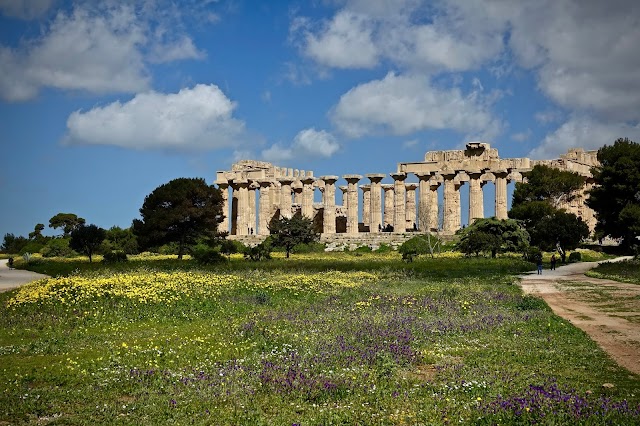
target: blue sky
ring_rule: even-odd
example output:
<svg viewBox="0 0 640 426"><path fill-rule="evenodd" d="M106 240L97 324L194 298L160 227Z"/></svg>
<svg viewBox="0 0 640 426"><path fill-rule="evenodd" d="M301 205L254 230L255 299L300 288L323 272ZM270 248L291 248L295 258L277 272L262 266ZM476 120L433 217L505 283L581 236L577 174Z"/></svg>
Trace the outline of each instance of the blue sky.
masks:
<svg viewBox="0 0 640 426"><path fill-rule="evenodd" d="M460 149L469 140L487 141L504 157L555 158L572 146L596 149L622 136L640 141L640 2L585 0L519 2L506 0L367 0L285 1L165 0L114 1L0 0L0 137L2 152L0 174L0 234L26 235L58 212L72 212L101 227L130 226L148 192L177 177L202 177L212 183L217 170L227 170L236 159L261 159L278 165L314 171L315 176L395 172L398 162L420 161L428 150Z"/></svg>

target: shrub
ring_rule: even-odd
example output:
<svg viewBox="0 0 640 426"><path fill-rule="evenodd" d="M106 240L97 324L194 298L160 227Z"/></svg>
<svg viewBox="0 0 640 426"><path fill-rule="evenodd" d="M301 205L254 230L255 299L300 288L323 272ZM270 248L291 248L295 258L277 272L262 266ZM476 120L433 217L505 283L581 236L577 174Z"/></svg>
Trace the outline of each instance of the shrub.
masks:
<svg viewBox="0 0 640 426"><path fill-rule="evenodd" d="M326 247L325 244L318 242L312 242L308 243L304 243L295 245L292 250L293 253L320 253L324 252Z"/></svg>
<svg viewBox="0 0 640 426"><path fill-rule="evenodd" d="M220 252L218 248L212 248L203 244L199 244L191 249L191 255L195 261L199 264L204 265L221 262L227 260Z"/></svg>
<svg viewBox="0 0 640 426"><path fill-rule="evenodd" d="M371 247L364 245L366 246L360 246L353 250L356 253L371 253L372 251Z"/></svg>
<svg viewBox="0 0 640 426"><path fill-rule="evenodd" d="M542 257L542 253L539 247L535 246L529 246L524 252L523 256L525 260L535 263L536 263L538 259Z"/></svg>
<svg viewBox="0 0 640 426"><path fill-rule="evenodd" d="M425 237L426 236L419 236L412 237L412 238L406 241L399 247L398 252L401 253L403 261L412 262L416 256L430 253L429 244Z"/></svg>
<svg viewBox="0 0 640 426"><path fill-rule="evenodd" d="M68 257L77 256L77 253L69 247L69 238L55 238L47 242L47 244L43 247L41 252L44 257Z"/></svg>
<svg viewBox="0 0 640 426"><path fill-rule="evenodd" d="M40 242L34 241L29 241L19 252L19 254L30 253L39 253L45 246L45 244Z"/></svg>
<svg viewBox="0 0 640 426"><path fill-rule="evenodd" d="M376 253L387 253L393 251L393 248L390 246L386 244L381 244L378 249L375 250Z"/></svg>
<svg viewBox="0 0 640 426"><path fill-rule="evenodd" d="M108 252L103 255L103 263L114 263L127 262L128 258L125 252L124 251L116 250L117 251L112 251Z"/></svg>
<svg viewBox="0 0 640 426"><path fill-rule="evenodd" d="M259 261L271 259L271 249L270 240L266 238L266 240L259 244L253 247L245 247L243 254L245 259L253 261Z"/></svg>
<svg viewBox="0 0 640 426"><path fill-rule="evenodd" d="M580 262L582 257L581 253L576 251L577 252L571 252L569 255L569 259L568 257L569 263L571 263Z"/></svg>

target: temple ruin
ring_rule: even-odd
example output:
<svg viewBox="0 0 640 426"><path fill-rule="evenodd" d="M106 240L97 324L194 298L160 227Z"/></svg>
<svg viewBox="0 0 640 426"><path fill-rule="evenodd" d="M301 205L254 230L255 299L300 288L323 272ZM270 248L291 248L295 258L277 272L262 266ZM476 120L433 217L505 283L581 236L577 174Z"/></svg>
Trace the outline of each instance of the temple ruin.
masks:
<svg viewBox="0 0 640 426"><path fill-rule="evenodd" d="M248 236L267 237L271 220L301 214L312 219L317 229L325 239L342 234L351 239L386 232L400 234L413 231L434 232L450 235L462 227L461 186L468 184L468 222L485 217L483 188L489 181L495 185L495 216L500 219L507 219L507 186L510 181L521 182L524 174L538 164L575 172L585 177L585 186L572 201L560 206L582 218L593 232L596 222L594 213L585 203L585 191L594 186L590 168L597 165L596 151L573 149L556 160L532 160L528 158L500 158L497 150L482 142L468 142L464 150L429 151L422 162L399 163L394 173L357 174L314 176L313 171L279 167L267 162L248 160L236 162L229 171L218 171L215 183L222 190L225 216L219 228L236 237ZM336 204L336 186L343 194L343 205ZM417 177L418 183L405 182L412 173ZM322 202L315 202L314 194L317 189L321 194ZM381 183L388 175L394 180L392 184ZM342 179L346 185L335 185ZM442 197L437 194L442 185Z"/></svg>

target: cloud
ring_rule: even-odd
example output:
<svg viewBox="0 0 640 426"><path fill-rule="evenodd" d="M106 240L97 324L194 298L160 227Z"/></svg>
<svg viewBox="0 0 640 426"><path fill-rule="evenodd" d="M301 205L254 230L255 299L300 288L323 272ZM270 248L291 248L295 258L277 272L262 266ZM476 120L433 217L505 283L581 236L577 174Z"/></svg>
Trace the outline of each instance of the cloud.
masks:
<svg viewBox="0 0 640 426"><path fill-rule="evenodd" d="M126 148L141 149L210 150L232 146L236 147L242 140L244 132L244 123L232 117L236 105L216 86L199 84L192 88L182 89L179 93L165 94L151 91L137 95L126 103L115 102L103 107L97 107L85 112L75 111L68 117L66 142L78 144L101 145L113 145Z"/></svg>
<svg viewBox="0 0 640 426"><path fill-rule="evenodd" d="M54 0L0 0L0 12L6 16L22 19L29 20L41 17L49 10L52 5Z"/></svg>
<svg viewBox="0 0 640 426"><path fill-rule="evenodd" d="M544 110L546 111L541 111L535 114L535 120L544 125L560 121L562 119L562 115L559 111L555 110Z"/></svg>
<svg viewBox="0 0 640 426"><path fill-rule="evenodd" d="M319 131L313 128L309 128L301 131L296 135L290 147L285 147L280 144L275 144L262 152L262 156L265 160L275 162L286 161L296 158L315 158L319 157L328 158L338 151L340 147L332 134L323 130Z"/></svg>
<svg viewBox="0 0 640 426"><path fill-rule="evenodd" d="M343 95L330 114L330 118L339 130L350 137L361 137L366 135L390 133L396 135L406 135L429 129L452 129L480 139L490 139L500 131L500 123L493 117L480 93L474 92L464 95L458 88L442 89L434 87L428 79L422 76L400 76L390 72L381 80L375 80L355 87Z"/></svg>
<svg viewBox="0 0 640 426"><path fill-rule="evenodd" d="M151 80L147 62L163 62L202 57L203 53L197 50L190 38L183 34L169 34L161 28L167 24L151 24L151 17L127 5L112 6L108 3L98 8L92 8L88 5L77 6L68 14L60 10L39 38L22 41L18 47L0 46L0 97L10 101L23 101L36 96L41 89L46 87L65 90L80 90L98 94L109 93L132 93L147 90Z"/></svg>
<svg viewBox="0 0 640 426"><path fill-rule="evenodd" d="M531 151L528 156L535 159L545 159L558 158L560 154L566 153L568 149L572 148L581 147L587 150L595 150L606 144L611 145L616 139L627 137L632 140L640 141L640 125L631 125L624 123L613 123L603 122L588 116L574 116L557 129L552 133L546 136L541 145Z"/></svg>
<svg viewBox="0 0 640 426"><path fill-rule="evenodd" d="M531 137L532 133L531 129L527 129L526 131L522 132L515 133L511 135L511 139L518 142L523 142L527 140Z"/></svg>

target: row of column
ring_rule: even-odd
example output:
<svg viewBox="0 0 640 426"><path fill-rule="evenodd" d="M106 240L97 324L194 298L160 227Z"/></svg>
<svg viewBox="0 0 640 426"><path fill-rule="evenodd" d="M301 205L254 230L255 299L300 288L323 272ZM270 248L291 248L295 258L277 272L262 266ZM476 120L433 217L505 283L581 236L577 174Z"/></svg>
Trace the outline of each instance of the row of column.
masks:
<svg viewBox="0 0 640 426"><path fill-rule="evenodd" d="M363 223L369 227L369 232L377 233L390 224L396 232L402 232L415 226L416 217L422 231L438 231L439 225L438 187L443 184L443 232L454 232L461 227L460 202L460 188L468 179L469 185L469 222L484 217L483 187L486 183L480 171L467 171L465 180L460 179L457 172L416 173L420 183L405 183L407 173L391 173L394 184L381 184L386 174L366 174L371 183L359 187L363 192ZM276 179L280 186L275 185L273 180L261 180L254 182L243 180L218 183L223 195L224 213L229 211L229 185L234 190L231 202L231 233L237 235L268 234L268 224L277 209L282 217L292 217L292 195L300 206L302 215L314 218L313 197L315 177L303 177L296 179L289 177L281 177ZM359 232L358 182L362 179L362 175L343 175L348 184L342 188L344 195L343 199L347 212L347 233L354 234ZM336 233L336 219L335 186L338 176L329 175L320 177L323 183L319 188L323 195L323 233ZM493 172L495 187L495 214L498 219L507 219L507 171ZM258 230L254 229L256 222L256 188L260 192ZM225 213L220 229L229 229L229 219ZM383 211L382 196L383 190L385 195L384 215L385 219L383 224L382 215ZM419 205L416 207L416 189L419 189ZM292 187L293 182L301 182L298 186Z"/></svg>

